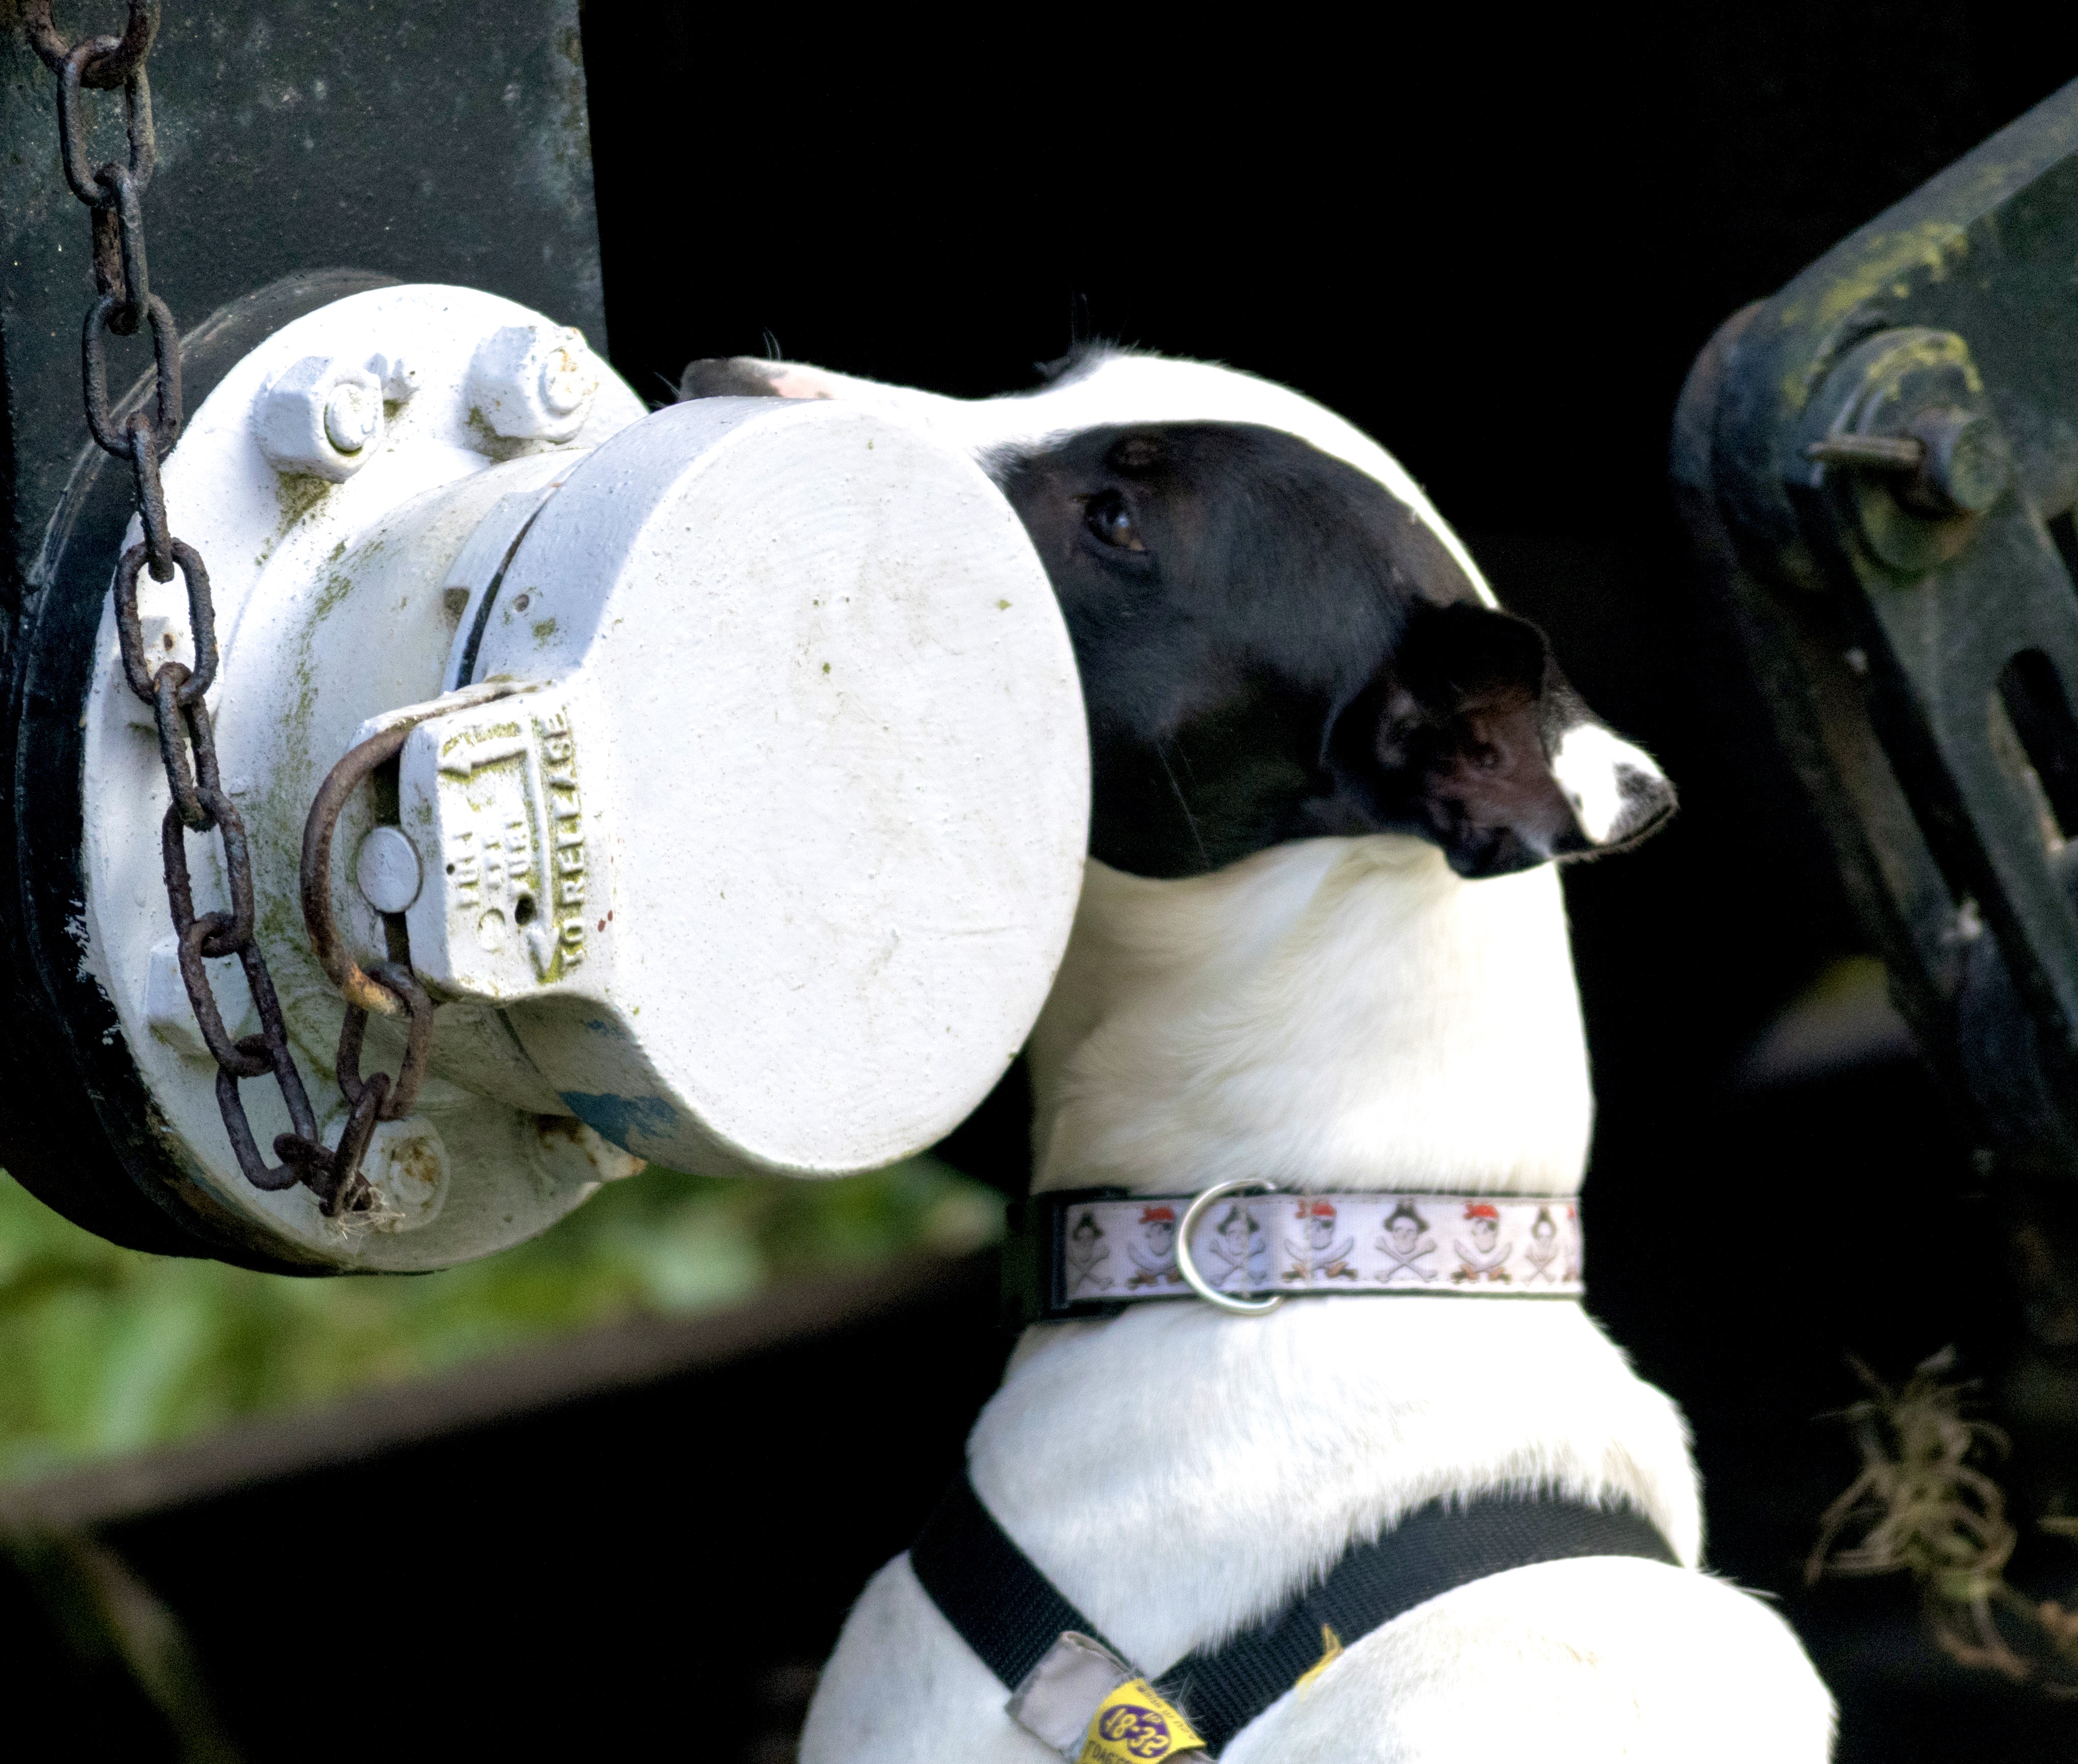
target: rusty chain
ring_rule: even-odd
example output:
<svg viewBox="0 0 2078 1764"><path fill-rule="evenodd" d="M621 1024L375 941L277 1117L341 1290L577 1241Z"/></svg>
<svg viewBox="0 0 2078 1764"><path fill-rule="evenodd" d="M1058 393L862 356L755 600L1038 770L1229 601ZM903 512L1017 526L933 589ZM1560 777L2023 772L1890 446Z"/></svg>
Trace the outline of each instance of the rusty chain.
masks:
<svg viewBox="0 0 2078 1764"><path fill-rule="evenodd" d="M87 425L97 445L131 467L144 538L120 559L113 588L123 667L130 690L152 709L171 800L161 824L163 865L182 980L205 1041L218 1066L217 1098L235 1155L247 1180L263 1191L307 1185L328 1218L370 1209L375 1197L360 1168L377 1123L408 1114L424 1076L433 1003L407 965L386 962L366 973L348 961L356 978L340 1041L336 1071L348 1116L337 1147L328 1151L291 1052L285 1018L256 934L251 848L240 813L222 786L207 693L217 675L218 650L210 582L200 555L170 533L159 466L182 430L181 341L169 308L149 287L141 199L154 171L155 147L146 60L158 25L159 0L129 0L124 34L66 43L53 26L50 0L23 0L27 40L56 79L60 153L68 186L90 211L97 297L82 328L82 376ZM172 660L148 668L138 604L138 576L146 569L161 583L180 574L186 591L194 643L194 668ZM141 323L151 330L155 373L152 409L115 419L107 388L106 335L134 336ZM336 780L358 780L381 761L368 753L391 738L381 735L347 755L319 793L306 836L307 851L315 839L326 862L315 885L327 886L332 831L347 792ZM90 165L82 92L122 89L127 149L125 161ZM370 1009L407 1018L407 1052L397 1077L359 1073L362 1039ZM218 834L223 855L230 911L196 912L186 832ZM261 1029L234 1039L226 1026L204 963L231 955L239 959ZM273 1166L261 1152L240 1094L241 1082L272 1076L281 1091L294 1131L275 1136ZM331 938L319 954L329 972L342 960Z"/></svg>

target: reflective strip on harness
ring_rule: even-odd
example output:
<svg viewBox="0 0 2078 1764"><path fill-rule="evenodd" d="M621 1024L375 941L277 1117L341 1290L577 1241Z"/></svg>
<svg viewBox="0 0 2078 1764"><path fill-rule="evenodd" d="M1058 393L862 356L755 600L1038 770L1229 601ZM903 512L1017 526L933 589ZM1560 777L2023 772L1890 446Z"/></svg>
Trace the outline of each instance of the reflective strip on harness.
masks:
<svg viewBox="0 0 2078 1764"><path fill-rule="evenodd" d="M1014 1695L1012 1714L1058 1673L1064 1645L1083 1656L1108 1653L1117 1670L1091 1674L1088 1658L1074 1662L1091 1701L1087 1712L1066 1711L1059 1694L1048 1694L1044 1718L1024 1724L1071 1759L1112 1755L1083 1749L1099 1736L1089 1731L1072 1750L1062 1741L1116 1703L1177 1716L1212 1757L1286 1691L1328 1667L1342 1650L1399 1615L1458 1586L1521 1566L1588 1557L1630 1556L1676 1565L1675 1554L1652 1523L1628 1507L1606 1508L1559 1496L1479 1495L1457 1503L1433 1503L1409 1514L1376 1540L1353 1545L1321 1582L1294 1598L1259 1627L1185 1657L1161 1675L1145 1680L1029 1559L982 1504L964 1472L949 1490L910 1550L911 1565L924 1590L975 1653ZM1137 1687L1152 1691L1161 1708L1124 1694Z"/></svg>

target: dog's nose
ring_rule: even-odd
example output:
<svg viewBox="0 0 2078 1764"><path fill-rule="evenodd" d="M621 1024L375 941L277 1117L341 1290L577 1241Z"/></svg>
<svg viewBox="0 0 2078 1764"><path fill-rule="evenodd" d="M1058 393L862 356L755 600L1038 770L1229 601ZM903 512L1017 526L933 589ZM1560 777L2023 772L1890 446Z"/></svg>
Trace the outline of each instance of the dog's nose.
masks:
<svg viewBox="0 0 2078 1764"><path fill-rule="evenodd" d="M1633 842L1659 827L1675 810L1677 798L1671 784L1651 755L1599 724L1582 721L1565 730L1551 756L1550 768L1572 813L1585 844L1575 849L1607 851Z"/></svg>

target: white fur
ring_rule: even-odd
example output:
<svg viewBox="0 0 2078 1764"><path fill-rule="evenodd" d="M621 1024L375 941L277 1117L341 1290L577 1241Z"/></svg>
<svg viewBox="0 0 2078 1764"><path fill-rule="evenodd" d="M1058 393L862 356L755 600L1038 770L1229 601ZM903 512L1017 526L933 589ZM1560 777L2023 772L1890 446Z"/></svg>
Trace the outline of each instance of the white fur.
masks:
<svg viewBox="0 0 2078 1764"><path fill-rule="evenodd" d="M1625 773L1660 781L1664 775L1650 756L1601 725L1583 722L1569 728L1561 738L1550 767L1588 838L1603 845L1633 830L1625 825Z"/></svg>
<svg viewBox="0 0 2078 1764"><path fill-rule="evenodd" d="M1239 1173L1282 1177L1316 1188L1404 1187L1538 1194L1569 1191L1580 1176L1591 1103L1558 885L1551 871L1466 884L1417 841L1384 837L1279 846L1212 876L1152 883L1092 865L1068 959L1032 1046L1042 1185L1116 1181L1143 1190L1187 1189ZM969 1447L975 1488L1037 1565L1141 1668L1154 1673L1269 1611L1358 1538L1433 1497L1535 1486L1638 1505L1692 1565L1700 1549L1700 1509L1680 1418L1571 1302L1347 1297L1298 1299L1266 1318L1239 1318L1187 1303L1141 1307L1112 1321L1030 1330ZM1229 1748L1229 1764L1553 1758L1820 1764L1830 1750L1831 1704L1786 1626L1754 1599L1693 1571L1621 1560L1552 1564L1493 1578L1433 1599L1359 1641L1304 1691L1287 1695ZM1054 1755L1003 1714L1005 1692L925 1598L903 1557L878 1575L852 1615L809 1717L803 1764L1041 1764Z"/></svg>
<svg viewBox="0 0 2078 1764"><path fill-rule="evenodd" d="M1208 876L1158 883L1091 863L1066 963L1029 1047L1037 1091L1037 1188L1114 1184L1176 1192L1246 1175L1320 1189L1385 1188L1543 1194L1574 1193L1584 1164L1592 1112L1585 1046L1557 872L1549 866L1466 886L1433 846L1409 837L1303 841L1273 848Z"/></svg>
<svg viewBox="0 0 2078 1764"><path fill-rule="evenodd" d="M1788 1627L1738 1588L1709 1577L1642 1561L1604 1560L1547 1563L1495 1576L1425 1605L1354 1645L1310 1690L1289 1695L1224 1753L1224 1764L1518 1764L1527 1758L1551 1764L1813 1764L1830 1749L1831 1702Z"/></svg>
<svg viewBox="0 0 2078 1764"><path fill-rule="evenodd" d="M970 400L885 385L795 363L769 363L774 391L789 398L835 398L858 403L910 421L983 458L1045 445L1086 428L1121 423L1217 421L1257 424L1294 434L1375 479L1434 533L1465 572L1483 602L1496 604L1492 591L1464 546L1397 459L1346 420L1289 388L1219 365L1116 350L1094 353L1069 374L1037 391Z"/></svg>

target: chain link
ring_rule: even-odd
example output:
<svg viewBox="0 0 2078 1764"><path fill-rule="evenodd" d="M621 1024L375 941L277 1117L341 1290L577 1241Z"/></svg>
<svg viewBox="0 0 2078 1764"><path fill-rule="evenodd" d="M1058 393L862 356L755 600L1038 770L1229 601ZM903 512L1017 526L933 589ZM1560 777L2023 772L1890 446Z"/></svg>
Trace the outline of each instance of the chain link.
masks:
<svg viewBox="0 0 2078 1764"><path fill-rule="evenodd" d="M247 1180L263 1191L307 1185L328 1218L370 1209L375 1198L361 1168L377 1123L408 1114L424 1080L432 1027L432 1001L407 964L386 962L365 972L339 950L328 901L331 838L347 792L402 742L394 731L356 749L333 770L313 808L304 845L324 859L315 878L306 861L303 894L323 964L348 993L336 1068L348 1116L338 1147L328 1151L290 1050L287 1026L256 934L251 849L241 814L222 785L207 693L217 676L219 654L210 582L201 557L169 529L160 466L182 427L181 340L169 307L149 287L141 201L156 164L151 98L144 65L159 21L158 0L129 0L124 34L65 43L52 23L50 0L23 0L27 40L57 80L60 153L68 186L90 213L96 299L81 331L82 390L88 428L98 445L131 466L144 539L123 555L114 582L115 616L126 683L153 711L171 800L161 822L163 867L183 984L217 1068L216 1097L236 1157ZM138 603L140 573L165 583L178 571L186 587L197 663L148 665ZM107 388L106 336L134 336L142 323L151 330L155 371L153 409L115 420ZM82 91L123 90L127 158L90 167ZM231 909L197 913L186 841L187 832L219 836ZM360 1075L362 1039L370 1009L407 1019L407 1052L398 1076ZM240 962L261 1029L234 1039L216 1000L205 962L235 955ZM258 1145L240 1093L240 1082L273 1076L293 1128L273 1141L280 1164L270 1165ZM319 918L309 916L313 887L326 897Z"/></svg>

